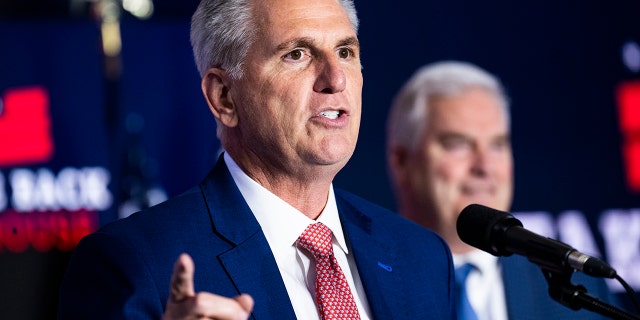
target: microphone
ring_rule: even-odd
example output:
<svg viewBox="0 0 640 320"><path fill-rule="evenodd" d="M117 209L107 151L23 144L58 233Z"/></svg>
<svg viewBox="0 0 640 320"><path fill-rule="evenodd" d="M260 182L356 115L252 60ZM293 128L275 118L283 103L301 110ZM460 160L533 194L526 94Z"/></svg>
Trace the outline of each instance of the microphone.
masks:
<svg viewBox="0 0 640 320"><path fill-rule="evenodd" d="M461 240L470 245L497 256L509 256L515 253L526 257L532 262L547 270L562 272L569 267L582 272L590 276L612 278L616 277L616 271L605 262L597 258L582 253L562 242L536 234L524 228L521 222L509 213L501 211L478 204L471 204L462 210L457 220L457 232Z"/></svg>

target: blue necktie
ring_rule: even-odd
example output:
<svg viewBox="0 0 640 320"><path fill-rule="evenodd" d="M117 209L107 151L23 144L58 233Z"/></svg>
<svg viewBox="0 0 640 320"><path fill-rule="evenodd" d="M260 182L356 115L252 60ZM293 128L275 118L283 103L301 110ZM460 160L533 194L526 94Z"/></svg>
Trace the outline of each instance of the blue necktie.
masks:
<svg viewBox="0 0 640 320"><path fill-rule="evenodd" d="M466 263L455 269L456 308L457 314L457 319L462 320L477 320L477 317L468 299L466 287L466 281L467 277L471 271L476 268L472 264Z"/></svg>

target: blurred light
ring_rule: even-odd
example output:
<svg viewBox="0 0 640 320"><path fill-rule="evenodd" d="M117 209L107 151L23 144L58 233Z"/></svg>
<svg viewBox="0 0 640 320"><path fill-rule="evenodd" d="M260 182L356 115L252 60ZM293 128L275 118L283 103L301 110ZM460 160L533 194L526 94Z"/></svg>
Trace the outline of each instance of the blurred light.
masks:
<svg viewBox="0 0 640 320"><path fill-rule="evenodd" d="M108 57L116 57L120 54L122 45L121 41L119 20L120 18L120 5L114 0L101 0L96 3L97 8L96 9L101 21L101 30L102 42L104 54Z"/></svg>
<svg viewBox="0 0 640 320"><path fill-rule="evenodd" d="M51 129L50 103L48 90L44 87L38 85L6 89L2 97L4 104L4 110L0 120L0 144L0 167L19 165L42 163L49 161L54 155L54 141ZM18 139L7 138L3 137L21 137Z"/></svg>
<svg viewBox="0 0 640 320"><path fill-rule="evenodd" d="M123 8L138 18L143 19L150 18L153 13L154 9L152 0L123 0L122 4Z"/></svg>
<svg viewBox="0 0 640 320"><path fill-rule="evenodd" d="M624 137L623 144L623 154L625 161L627 185L632 192L640 192L640 80L632 80L619 84L616 93L616 99L618 107L619 125Z"/></svg>
<svg viewBox="0 0 640 320"><path fill-rule="evenodd" d="M633 72L640 72L640 45L633 41L629 41L622 45L622 56L623 62L628 69Z"/></svg>
<svg viewBox="0 0 640 320"><path fill-rule="evenodd" d="M163 188L159 187L154 187L149 190L148 190L146 194L148 201L149 205L152 206L168 200L168 196Z"/></svg>
<svg viewBox="0 0 640 320"><path fill-rule="evenodd" d="M121 49L120 26L118 21L106 21L106 20L102 23L101 28L103 47L104 52L106 56L113 57L120 55Z"/></svg>

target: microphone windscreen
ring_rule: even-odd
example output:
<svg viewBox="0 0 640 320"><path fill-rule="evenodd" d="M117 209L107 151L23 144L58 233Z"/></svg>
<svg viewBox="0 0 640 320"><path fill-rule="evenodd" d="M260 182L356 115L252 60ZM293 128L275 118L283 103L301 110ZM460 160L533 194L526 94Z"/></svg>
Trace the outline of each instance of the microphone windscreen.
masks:
<svg viewBox="0 0 640 320"><path fill-rule="evenodd" d="M508 213L478 204L470 204L461 211L456 223L457 233L462 241L474 247L498 256L511 254L501 249L497 244L502 241L496 238L502 235L505 226L510 227L514 225L523 226L520 222ZM504 227L499 223L502 221L509 221Z"/></svg>

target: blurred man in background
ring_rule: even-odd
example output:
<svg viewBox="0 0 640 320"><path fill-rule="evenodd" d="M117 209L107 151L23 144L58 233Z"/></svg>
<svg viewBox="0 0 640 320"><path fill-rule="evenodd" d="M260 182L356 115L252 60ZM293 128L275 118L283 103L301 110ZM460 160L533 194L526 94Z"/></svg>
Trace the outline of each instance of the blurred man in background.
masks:
<svg viewBox="0 0 640 320"><path fill-rule="evenodd" d="M451 248L456 268L457 287L461 295L458 310L458 319L591 319L602 318L598 314L583 310L576 312L553 300L547 292L547 283L540 269L523 257L515 256L499 258L468 245L459 238L456 229L457 216L468 204L477 203L503 211L509 211L513 193L513 159L510 138L510 124L509 103L502 86L497 78L472 64L460 62L440 62L422 67L408 81L396 96L388 118L387 137L387 160L400 214L437 233L444 238ZM610 296L604 281L575 273L575 282L585 285L591 295L608 301Z"/></svg>

